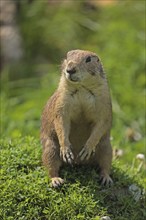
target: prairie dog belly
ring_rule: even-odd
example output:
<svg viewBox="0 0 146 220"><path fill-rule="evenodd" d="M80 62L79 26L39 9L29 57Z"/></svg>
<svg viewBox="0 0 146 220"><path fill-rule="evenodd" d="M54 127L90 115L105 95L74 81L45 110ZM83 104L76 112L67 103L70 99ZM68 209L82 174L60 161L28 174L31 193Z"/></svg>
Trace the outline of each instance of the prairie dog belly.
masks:
<svg viewBox="0 0 146 220"><path fill-rule="evenodd" d="M72 146L72 150L74 154L75 158L76 158L76 157L79 153L85 144L91 133L92 129L92 123L87 120L84 115L80 114L77 121L77 118L76 120L71 122L71 126L69 138L70 141Z"/></svg>

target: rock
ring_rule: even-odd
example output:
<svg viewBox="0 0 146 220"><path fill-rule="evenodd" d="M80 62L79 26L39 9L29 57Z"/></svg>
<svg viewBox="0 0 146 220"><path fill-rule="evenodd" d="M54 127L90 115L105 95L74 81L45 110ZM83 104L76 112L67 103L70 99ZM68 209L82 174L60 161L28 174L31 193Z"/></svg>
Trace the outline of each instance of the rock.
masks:
<svg viewBox="0 0 146 220"><path fill-rule="evenodd" d="M141 190L137 185L133 184L129 186L129 190L131 194L132 194L135 201L138 202L141 197L142 192L141 191Z"/></svg>

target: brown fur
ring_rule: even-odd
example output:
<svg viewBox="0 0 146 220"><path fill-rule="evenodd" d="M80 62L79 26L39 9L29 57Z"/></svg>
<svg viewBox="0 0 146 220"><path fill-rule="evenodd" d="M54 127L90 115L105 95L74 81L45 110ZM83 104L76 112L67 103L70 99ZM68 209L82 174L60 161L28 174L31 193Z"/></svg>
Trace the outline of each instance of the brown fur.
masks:
<svg viewBox="0 0 146 220"><path fill-rule="evenodd" d="M100 175L103 184L110 184L112 181L109 175L112 158L112 150L110 142L110 132L112 120L112 113L110 95L107 80L100 61L96 54L89 51L77 50L72 51L68 52L67 56L62 65L62 73L59 85L57 90L48 102L43 112L42 116L41 139L43 147L43 154L42 158L44 164L48 170L48 173L52 180L52 186L56 187L63 183L63 179L59 178L59 170L63 163L78 164L86 164L99 166L100 170ZM88 59L86 63L87 56Z"/></svg>

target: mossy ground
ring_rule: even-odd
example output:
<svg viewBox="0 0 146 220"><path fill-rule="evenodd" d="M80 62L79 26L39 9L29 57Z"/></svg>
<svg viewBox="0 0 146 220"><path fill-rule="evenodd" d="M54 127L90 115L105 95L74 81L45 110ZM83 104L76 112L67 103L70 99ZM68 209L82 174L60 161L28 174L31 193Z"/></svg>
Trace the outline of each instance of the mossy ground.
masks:
<svg viewBox="0 0 146 220"><path fill-rule="evenodd" d="M117 161L113 161L112 172L112 177L114 181L114 185L110 187L106 187L100 186L98 173L94 168L86 167L66 167L61 170L61 175L65 180L65 185L58 189L52 189L49 184L49 180L44 169L41 164L41 149L39 141L36 138L28 136L29 137L20 137L14 140L1 141L1 195L0 199L1 205L0 215L2 220L19 219L27 219L31 220L35 219L54 220L62 219L60 220L91 219L98 219L103 216L107 215L111 217L111 219L118 220L143 220L146 216L144 209L144 194L142 179L140 182L141 173L138 173L135 168L131 169L123 166ZM141 191L141 195L138 201L135 201L133 194L129 190L129 186L133 184L137 185Z"/></svg>

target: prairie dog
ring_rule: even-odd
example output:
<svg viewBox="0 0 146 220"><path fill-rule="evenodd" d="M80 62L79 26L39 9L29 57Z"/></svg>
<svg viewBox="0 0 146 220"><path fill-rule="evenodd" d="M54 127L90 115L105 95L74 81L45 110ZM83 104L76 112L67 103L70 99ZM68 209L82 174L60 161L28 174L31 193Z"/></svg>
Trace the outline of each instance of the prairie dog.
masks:
<svg viewBox="0 0 146 220"><path fill-rule="evenodd" d="M47 169L52 182L52 186L56 187L63 184L64 180L59 177L59 170L64 163L68 163L73 165L78 164L85 164L98 166L100 170L100 178L103 185L111 184L113 179L109 176L112 158L112 150L110 142L110 132L112 120L112 111L110 95L106 76L99 58L95 53L89 51L79 50L68 51L66 59L62 62L62 72L58 88L46 104L42 115L41 136L41 140L43 147L43 153L42 157L43 163Z"/></svg>

